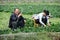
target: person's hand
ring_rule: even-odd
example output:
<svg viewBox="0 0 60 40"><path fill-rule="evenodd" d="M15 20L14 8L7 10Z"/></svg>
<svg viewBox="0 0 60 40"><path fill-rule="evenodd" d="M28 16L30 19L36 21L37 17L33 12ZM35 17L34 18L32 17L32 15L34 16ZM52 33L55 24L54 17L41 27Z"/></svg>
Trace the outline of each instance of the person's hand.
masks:
<svg viewBox="0 0 60 40"><path fill-rule="evenodd" d="M23 21L26 23L26 20Z"/></svg>
<svg viewBox="0 0 60 40"><path fill-rule="evenodd" d="M22 14L19 14L18 17L22 16Z"/></svg>
<svg viewBox="0 0 60 40"><path fill-rule="evenodd" d="M49 23L48 26L51 26Z"/></svg>
<svg viewBox="0 0 60 40"><path fill-rule="evenodd" d="M46 25L43 26L46 27Z"/></svg>

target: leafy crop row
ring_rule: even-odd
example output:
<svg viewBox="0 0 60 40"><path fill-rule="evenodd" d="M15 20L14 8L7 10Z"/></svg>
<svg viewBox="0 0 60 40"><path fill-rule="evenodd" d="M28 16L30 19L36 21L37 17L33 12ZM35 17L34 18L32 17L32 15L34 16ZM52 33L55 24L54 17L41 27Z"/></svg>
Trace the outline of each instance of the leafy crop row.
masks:
<svg viewBox="0 0 60 40"><path fill-rule="evenodd" d="M40 12L41 12L45 9L50 11L51 14L55 17L60 17L60 5L0 5L0 12L4 11L5 12L13 12L14 8L18 8L23 12L21 13L28 14L34 14Z"/></svg>

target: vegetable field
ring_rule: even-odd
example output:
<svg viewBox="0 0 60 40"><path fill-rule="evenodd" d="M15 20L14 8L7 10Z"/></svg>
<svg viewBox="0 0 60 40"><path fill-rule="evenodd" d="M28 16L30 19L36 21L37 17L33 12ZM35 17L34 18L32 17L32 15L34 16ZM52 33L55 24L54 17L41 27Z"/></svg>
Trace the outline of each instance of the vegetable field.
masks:
<svg viewBox="0 0 60 40"><path fill-rule="evenodd" d="M25 5L27 4L23 5L16 4L18 5L13 5L9 4L11 5L0 5L0 34L7 34L12 33L25 32L60 32L60 5L54 5L56 4L52 5L45 5L47 4L43 5L41 4L37 5L39 4L33 5L29 4L31 5ZM26 19L26 23L24 28L20 29L19 28L14 31L11 30L8 26L9 19L12 12L13 12L14 8L19 8L20 10L23 14L23 15ZM33 21L32 18L33 13L34 14L38 14L38 12L42 12L44 9L49 10L52 16L51 20L50 18L51 26L50 27L46 26L48 27L37 26L39 27L34 27Z"/></svg>
<svg viewBox="0 0 60 40"><path fill-rule="evenodd" d="M55 5L48 4L50 5L44 4L46 5L40 4L33 5L35 4L31 5L32 4L28 5L30 4L26 5L28 4L21 5L17 4L18 5L0 5L0 12L13 12L14 8L19 8L22 13L25 14L35 14L36 13L37 15L38 12L42 12L44 9L49 10L51 14L55 17L60 17L60 13L59 15L60 11L60 5L57 5L53 4Z"/></svg>

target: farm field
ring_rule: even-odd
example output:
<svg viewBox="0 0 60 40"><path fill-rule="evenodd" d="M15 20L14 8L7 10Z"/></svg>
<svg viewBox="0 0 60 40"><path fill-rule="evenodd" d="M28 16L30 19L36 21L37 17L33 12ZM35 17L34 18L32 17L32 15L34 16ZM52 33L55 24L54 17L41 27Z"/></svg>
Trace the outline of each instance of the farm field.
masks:
<svg viewBox="0 0 60 40"><path fill-rule="evenodd" d="M44 27L38 26L40 27L34 27L32 17L32 15L30 14L26 15L28 14L23 14L23 15L26 19L27 22L26 23L24 28L20 29L19 28L15 31L13 32L8 26L9 19L11 14L10 12L6 13L8 12L0 12L0 34L2 34L6 33L4 34L8 33L12 33L25 32L60 32L60 21L59 23L60 19L60 18L52 18L50 19L51 23L51 26L49 27Z"/></svg>
<svg viewBox="0 0 60 40"><path fill-rule="evenodd" d="M60 4L56 3L44 3L46 4L42 3L43 4L36 3L38 4L32 3L34 4L31 3L29 4L18 4L14 5L16 4L12 4L8 5L10 4L0 5L0 34L7 34L12 33L25 32L60 32ZM24 27L25 28L20 29L18 28L17 30L13 31L8 27L8 24L10 16L14 9L15 8L19 8L23 15L26 19L26 23ZM52 18L50 18L51 26L49 28L48 26L46 27L38 26L40 27L34 27L33 21L32 18L33 13L34 14L38 14L38 12L42 12L44 9L49 10L52 16Z"/></svg>
<svg viewBox="0 0 60 40"><path fill-rule="evenodd" d="M55 40L56 39L57 40L56 38L58 38L59 39L60 38L60 2L59 3L40 3L39 1L38 3L32 2L32 3L20 3L18 2L18 3L14 3L12 2L11 4L10 2L7 3L7 2L5 3L0 2L0 3L2 3L2 4L0 4L0 40L53 40L54 39ZM24 28L21 28L21 29L18 28L18 29L16 29L13 31L8 27L10 16L12 13L13 12L14 8L19 8L22 13L24 18L26 18L26 22ZM49 10L50 13L51 13L52 16L52 18L50 18L51 26L46 26L46 27L43 27L43 26L34 27L34 23L33 22L32 16L33 14L38 14L38 12L42 12L44 9ZM52 37L52 36L54 36ZM55 37L57 37L55 38ZM58 37L59 36L59 37Z"/></svg>
<svg viewBox="0 0 60 40"><path fill-rule="evenodd" d="M58 32L60 32L60 22L59 22L60 21L60 18L52 18L50 20L52 24L51 25L50 27L41 27L41 26L37 27L36 28L33 26L32 15L30 14L27 15L27 14L23 14L23 15L26 19L27 21L25 27L21 29L17 29L18 30L12 31L11 29L8 28L8 22L9 22L9 18L11 14L11 12L0 12L0 33L1 35L0 35L0 40L6 40L7 39L7 40L14 40L15 39L15 40L19 40L20 38L21 40L53 40L54 37L51 37L56 35L59 35ZM23 35L25 35L23 36ZM50 32L50 33L49 33ZM52 35L51 34L52 34ZM51 36L50 36L51 35Z"/></svg>

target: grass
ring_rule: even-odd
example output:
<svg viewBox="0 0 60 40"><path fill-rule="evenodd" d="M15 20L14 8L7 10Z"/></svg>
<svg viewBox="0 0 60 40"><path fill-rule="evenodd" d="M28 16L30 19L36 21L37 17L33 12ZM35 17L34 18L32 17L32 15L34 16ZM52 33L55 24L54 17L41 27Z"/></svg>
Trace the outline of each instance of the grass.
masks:
<svg viewBox="0 0 60 40"><path fill-rule="evenodd" d="M22 3L24 4L15 4L17 5L13 4L9 4L11 5L6 4L4 5L0 5L0 31L1 33L0 34L6 34L11 32L12 33L25 32L60 32L60 21L59 23L60 19L60 13L59 15L60 11L60 4L56 3L47 3L49 4L45 3L30 3L26 4ZM22 11L23 15L26 19L26 23L24 27L25 28L19 29L19 28L14 31L13 31L8 27L9 21L10 16L12 11L13 11L14 8L18 8L22 10L19 11ZM44 9L49 10L53 17L53 18L50 19L51 23L51 26L50 27L46 26L48 27L42 27L40 26L36 28L34 27L32 19L32 15L39 12L42 12Z"/></svg>
<svg viewBox="0 0 60 40"><path fill-rule="evenodd" d="M5 39L10 40L20 40L18 39L23 40L52 40L52 39L49 35L49 33L43 33L45 32L39 33L41 32L37 33L21 33L9 34L5 34L0 36L0 40L7 40ZM52 34L53 34L53 33L52 32Z"/></svg>
<svg viewBox="0 0 60 40"><path fill-rule="evenodd" d="M11 5L60 5L59 3L42 3L36 2L32 2L30 3L26 4L28 3L16 3L18 4L14 3L8 3L8 4L6 3L2 5L9 5L9 4ZM0 4L1 5L3 4Z"/></svg>
<svg viewBox="0 0 60 40"><path fill-rule="evenodd" d="M4 12L0 12L0 27L5 27L3 26L7 27L8 25L9 20L11 13L10 12L8 13ZM55 24L59 23L60 19L60 18L51 18L50 21ZM29 15L25 14L23 14L23 16L27 19L31 19L32 21L32 15L27 14Z"/></svg>
<svg viewBox="0 0 60 40"><path fill-rule="evenodd" d="M0 17L1 15L0 20L0 29L3 29L1 30L8 28L8 23L10 14L9 13L1 12L0 13Z"/></svg>
<svg viewBox="0 0 60 40"><path fill-rule="evenodd" d="M40 12L41 12L45 9L50 11L49 12L54 16L52 17L60 17L60 13L59 15L60 11L60 5L48 5L50 4L46 5L48 4L42 5L44 4L38 5L40 4L35 5L34 4L32 5L33 4L29 5L31 4L27 5L29 4L25 5L21 4L23 5L18 4L16 5L0 5L0 12L13 12L14 8L19 8L22 13L25 14L32 14L30 15Z"/></svg>
<svg viewBox="0 0 60 40"><path fill-rule="evenodd" d="M48 33L45 33L45 32L60 32L60 14L59 13L60 13L60 4L59 3L29 3L29 4L26 3L25 4L23 3L23 4L20 4L20 3L19 4L16 4L16 5L14 3L11 3L11 4L9 3L5 5L0 5L0 11L2 11L2 12L0 12L0 34L5 34L5 35L2 36L2 37L0 36L0 40L4 40L7 39L7 40L13 40L13 38L14 38L14 40L18 40L21 39L21 40L53 40L49 37L50 35L48 35ZM18 28L17 30L13 31L8 26L9 19L12 11L13 11L13 9L15 8L15 6L21 9L24 10L22 11L23 12L23 15L27 20L25 27L21 29ZM52 24L51 25L50 27L41 27L41 26L37 27L36 28L33 26L33 21L32 21L32 12L33 14L35 13L38 12L38 11L41 12L43 9L48 9L52 13L53 16L55 16L49 20L51 21ZM17 33L20 32L19 34L14 34L12 36L10 35L11 33ZM36 33L39 32L38 34L34 34L34 35L31 34L31 35L29 33L31 33L31 32L33 33L36 32ZM9 35L6 35L6 34L9 34ZM30 7L32 7L32 9ZM20 34L22 32L22 34ZM23 34L23 33L25 33ZM14 37L13 36L14 35ZM9 5L10 4L10 5ZM18 6L19 5L19 6ZM53 34L54 35L54 34Z"/></svg>
<svg viewBox="0 0 60 40"><path fill-rule="evenodd" d="M52 25L49 29L49 27L44 28L46 27L42 27L34 28L32 19L32 15L28 14L30 15L24 14L22 15L27 19L26 22L27 20L25 27L20 30L21 29L17 29L15 32L15 34L17 32L21 32L19 31L24 32L40 32L38 31L43 32L51 31L49 32L53 31L56 32L54 31L58 32L60 30L56 28L59 28L60 22L59 23L60 19L60 18L51 18L50 20L52 24ZM2 30L4 30L8 32L12 32L11 31L8 26L9 19L11 14L10 12L6 13L8 12L0 12L0 17L1 15L0 20L0 30L4 31ZM9 30L8 31L8 29L9 29ZM13 33L14 33L14 32L13 32Z"/></svg>

